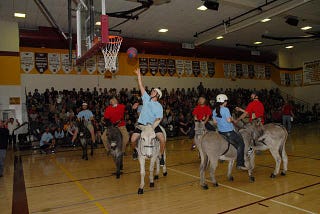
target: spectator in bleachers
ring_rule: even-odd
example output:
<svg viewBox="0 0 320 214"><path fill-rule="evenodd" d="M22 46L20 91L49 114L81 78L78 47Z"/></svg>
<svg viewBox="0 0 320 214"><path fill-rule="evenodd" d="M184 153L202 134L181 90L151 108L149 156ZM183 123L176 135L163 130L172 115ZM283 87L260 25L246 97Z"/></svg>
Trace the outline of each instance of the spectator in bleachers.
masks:
<svg viewBox="0 0 320 214"><path fill-rule="evenodd" d="M47 154L48 154L50 150L53 153L55 153L54 148L55 144L55 140L53 136L49 131L50 130L48 126L45 127L45 131L42 135L40 141L40 147L41 151Z"/></svg>

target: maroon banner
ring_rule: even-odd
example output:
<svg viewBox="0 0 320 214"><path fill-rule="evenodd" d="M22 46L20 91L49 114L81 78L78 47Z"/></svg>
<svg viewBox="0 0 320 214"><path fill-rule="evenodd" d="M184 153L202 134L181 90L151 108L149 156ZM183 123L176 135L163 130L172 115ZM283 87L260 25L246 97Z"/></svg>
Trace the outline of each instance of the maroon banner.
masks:
<svg viewBox="0 0 320 214"><path fill-rule="evenodd" d="M48 69L48 53L35 53L35 67L38 72L42 74L43 73Z"/></svg>

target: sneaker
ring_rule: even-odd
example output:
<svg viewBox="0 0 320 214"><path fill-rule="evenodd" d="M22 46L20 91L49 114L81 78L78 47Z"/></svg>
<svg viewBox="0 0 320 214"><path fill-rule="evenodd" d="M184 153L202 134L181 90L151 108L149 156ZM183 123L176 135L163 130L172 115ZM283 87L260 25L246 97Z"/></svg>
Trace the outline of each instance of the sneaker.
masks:
<svg viewBox="0 0 320 214"><path fill-rule="evenodd" d="M138 156L138 153L136 149L133 150L132 158L133 156L133 160L137 160Z"/></svg>
<svg viewBox="0 0 320 214"><path fill-rule="evenodd" d="M164 166L165 164L164 157L165 156L161 155L160 162L160 166Z"/></svg>
<svg viewBox="0 0 320 214"><path fill-rule="evenodd" d="M237 166L238 171L239 170L243 170L247 171L249 169L247 167L243 166Z"/></svg>

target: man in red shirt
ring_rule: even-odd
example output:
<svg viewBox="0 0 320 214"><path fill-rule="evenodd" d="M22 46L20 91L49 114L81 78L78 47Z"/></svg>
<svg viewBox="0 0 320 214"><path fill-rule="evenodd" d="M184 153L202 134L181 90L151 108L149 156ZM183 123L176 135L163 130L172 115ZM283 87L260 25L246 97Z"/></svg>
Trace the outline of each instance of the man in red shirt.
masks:
<svg viewBox="0 0 320 214"><path fill-rule="evenodd" d="M205 125L208 130L214 130L214 127L207 121L209 120L211 115L212 115L212 111L210 107L207 105L206 104L206 99L204 95L201 95L198 100L198 104L194 109L192 113L193 117L194 115L194 120L204 121ZM194 123L193 126L191 129L190 134L190 138L194 137L195 132L194 131ZM195 147L194 141L191 148L194 149Z"/></svg>
<svg viewBox="0 0 320 214"><path fill-rule="evenodd" d="M129 140L129 135L126 128L126 125L124 117L125 111L125 105L121 104L119 104L117 99L114 97L110 99L110 105L105 109L104 116L105 119L109 119L110 120L112 124L116 125L119 129L122 135L122 144L123 146L122 151L125 152L126 146ZM101 137L107 151L108 151L108 148L106 146L107 139L106 136L106 130L105 130Z"/></svg>
<svg viewBox="0 0 320 214"><path fill-rule="evenodd" d="M247 116L249 116L249 120L251 123L252 119L259 118L261 119L262 124L264 124L264 105L259 100L258 96L256 92L252 92L251 96L251 100L253 101L250 102L245 110L239 107L236 107L236 111L240 111L244 113L239 117L239 118L235 120L235 124L236 124Z"/></svg>
<svg viewBox="0 0 320 214"><path fill-rule="evenodd" d="M282 108L282 121L284 128L285 126L289 134L291 131L291 118L292 120L294 116L293 112L293 108L288 101L285 101L285 103Z"/></svg>

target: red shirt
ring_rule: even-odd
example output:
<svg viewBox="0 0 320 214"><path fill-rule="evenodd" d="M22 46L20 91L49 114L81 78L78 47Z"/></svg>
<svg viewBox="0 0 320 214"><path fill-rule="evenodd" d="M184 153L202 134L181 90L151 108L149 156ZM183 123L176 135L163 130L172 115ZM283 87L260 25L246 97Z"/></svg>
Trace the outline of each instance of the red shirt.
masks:
<svg viewBox="0 0 320 214"><path fill-rule="evenodd" d="M289 104L285 104L282 109L282 114L285 115L291 115L291 113L293 109L291 105Z"/></svg>
<svg viewBox="0 0 320 214"><path fill-rule="evenodd" d="M212 113L212 111L210 107L206 105L202 106L201 105L197 105L194 109L192 113L195 117L196 115L197 120L202 120L208 116L209 116L209 118Z"/></svg>
<svg viewBox="0 0 320 214"><path fill-rule="evenodd" d="M253 100L253 101L249 103L245 111L248 113L249 113L249 117L250 119L249 121L251 122L253 118L252 117L253 112L255 114L255 118L261 118L261 121L263 125L264 123L264 107L262 103L258 100Z"/></svg>
<svg viewBox="0 0 320 214"><path fill-rule="evenodd" d="M125 112L125 105L121 104L117 104L117 106L115 107L111 106L111 105L106 108L104 114L104 118L108 119L114 124L118 122L118 127L125 126L124 114Z"/></svg>

